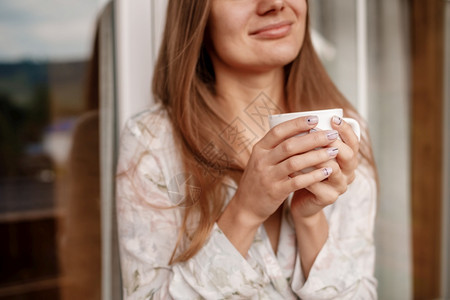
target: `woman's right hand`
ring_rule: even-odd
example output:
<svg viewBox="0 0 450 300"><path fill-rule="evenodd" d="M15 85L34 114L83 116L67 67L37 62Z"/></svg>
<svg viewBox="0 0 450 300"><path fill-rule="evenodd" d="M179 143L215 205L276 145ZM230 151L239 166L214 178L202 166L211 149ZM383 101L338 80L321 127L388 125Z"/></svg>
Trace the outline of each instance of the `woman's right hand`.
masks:
<svg viewBox="0 0 450 300"><path fill-rule="evenodd" d="M255 144L239 184L238 189L218 221L219 226L229 238L233 233L238 234L238 229L243 234L247 228L249 232L254 231L271 215L277 210L290 193L324 180L331 174L332 170L328 169L316 169L308 173L302 173L291 178L289 175L301 170L321 164L335 157L338 149L332 148L326 148L326 146L336 140L338 136L337 131L318 131L308 134L298 135L309 131L317 125L317 117L310 116L295 119L282 123L274 127L259 141ZM243 242L242 237L234 240L238 243Z"/></svg>

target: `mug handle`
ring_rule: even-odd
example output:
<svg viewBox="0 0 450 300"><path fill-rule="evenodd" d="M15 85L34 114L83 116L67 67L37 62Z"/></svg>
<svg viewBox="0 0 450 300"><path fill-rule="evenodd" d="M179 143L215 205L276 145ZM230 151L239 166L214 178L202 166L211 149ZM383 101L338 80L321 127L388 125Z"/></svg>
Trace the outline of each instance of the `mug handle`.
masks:
<svg viewBox="0 0 450 300"><path fill-rule="evenodd" d="M352 128L358 138L358 141L360 141L360 138L361 132L359 123L354 119L350 118L343 118L343 120L349 124Z"/></svg>

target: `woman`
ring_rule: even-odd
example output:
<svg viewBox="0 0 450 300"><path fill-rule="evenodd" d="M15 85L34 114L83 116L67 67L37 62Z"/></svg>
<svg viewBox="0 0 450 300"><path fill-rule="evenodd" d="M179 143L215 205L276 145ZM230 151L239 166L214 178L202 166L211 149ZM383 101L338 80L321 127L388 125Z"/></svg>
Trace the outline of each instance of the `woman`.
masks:
<svg viewBox="0 0 450 300"><path fill-rule="evenodd" d="M154 74L153 89L157 105L131 119L122 135L117 184L117 200L124 296L129 299L188 299L205 298L322 299L343 298L376 299L376 281L373 275L374 253L373 232L376 198L375 169L367 132L363 135L360 143L348 124L338 117L333 118L332 131L317 131L304 135L298 134L312 130L318 121L316 115L281 123L269 131L266 114L337 107L343 107L346 114L361 121L360 117L330 81L313 49L308 29L307 0L258 0L246 1L224 0L173 0L169 2L164 38ZM314 171L305 174L296 172L314 166Z"/></svg>

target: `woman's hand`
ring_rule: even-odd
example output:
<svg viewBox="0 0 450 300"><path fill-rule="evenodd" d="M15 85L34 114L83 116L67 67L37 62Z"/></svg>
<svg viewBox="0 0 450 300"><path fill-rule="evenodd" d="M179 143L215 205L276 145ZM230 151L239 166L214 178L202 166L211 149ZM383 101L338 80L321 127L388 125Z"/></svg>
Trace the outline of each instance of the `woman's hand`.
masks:
<svg viewBox="0 0 450 300"><path fill-rule="evenodd" d="M347 190L349 184L352 183L355 177L355 171L359 162L358 158L359 142L350 125L338 117L334 117L332 123L332 127L339 132L341 139L335 141L329 146L338 148L338 154L335 160L331 160L316 166L318 168L331 168L333 172L326 181L315 183L305 189L299 190L294 194L291 205L291 209L294 219L307 218L317 214L322 208L335 202L341 194Z"/></svg>
<svg viewBox="0 0 450 300"><path fill-rule="evenodd" d="M296 233L298 249L301 257L301 264L303 273L306 279L318 254L328 238L328 224L322 209L326 206L335 202L342 193L346 192L348 185L355 179L355 171L358 165L358 160L359 142L351 127L340 118L333 117L332 127L339 132L342 140L336 140L330 146L338 148L338 153L335 160L330 160L315 167L322 168L327 167L332 169L333 173L324 181L315 183L308 187L295 192L291 204L291 211L293 218Z"/></svg>
<svg viewBox="0 0 450 300"><path fill-rule="evenodd" d="M254 146L250 157L241 179L235 195L230 201L224 212L217 222L222 230L241 253L245 255L252 240L252 234L269 216L273 214L288 196L292 192L311 186L324 180L331 174L332 170L326 167L321 168L290 178L291 174L306 168L323 164L336 156L336 150L325 147L338 139L338 131L318 131L310 134L298 135L302 133L306 133L317 125L317 117L303 117L279 124L273 128Z"/></svg>

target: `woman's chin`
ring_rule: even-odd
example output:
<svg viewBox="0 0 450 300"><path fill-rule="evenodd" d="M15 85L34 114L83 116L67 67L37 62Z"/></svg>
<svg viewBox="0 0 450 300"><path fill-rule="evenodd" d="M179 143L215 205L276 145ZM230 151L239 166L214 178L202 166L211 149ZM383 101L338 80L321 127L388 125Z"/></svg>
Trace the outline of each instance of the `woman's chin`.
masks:
<svg viewBox="0 0 450 300"><path fill-rule="evenodd" d="M268 57L265 59L261 59L259 63L254 64L255 69L258 69L262 71L269 71L275 69L281 68L287 65L293 61L297 57L295 56L279 56L275 57Z"/></svg>
<svg viewBox="0 0 450 300"><path fill-rule="evenodd" d="M261 51L258 56L258 59L262 64L271 66L278 67L284 66L292 62L298 55L300 49L292 49L280 47L274 49L270 49L266 52Z"/></svg>

